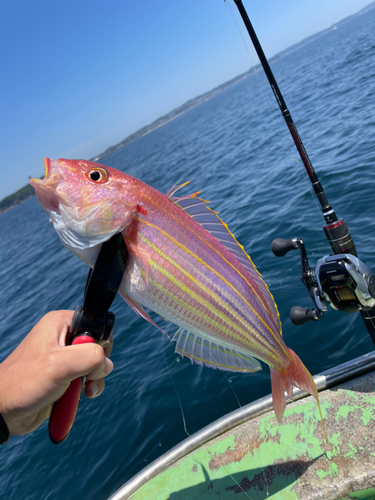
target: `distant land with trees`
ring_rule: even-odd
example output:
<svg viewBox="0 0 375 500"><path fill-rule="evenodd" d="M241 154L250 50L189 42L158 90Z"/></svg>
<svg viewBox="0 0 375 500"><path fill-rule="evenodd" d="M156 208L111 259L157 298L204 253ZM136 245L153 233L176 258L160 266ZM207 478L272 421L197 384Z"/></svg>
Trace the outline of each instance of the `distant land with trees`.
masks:
<svg viewBox="0 0 375 500"><path fill-rule="evenodd" d="M4 198L0 202L0 214L1 214L23 202L35 195L35 191L33 187L29 184L19 189L14 193Z"/></svg>
<svg viewBox="0 0 375 500"><path fill-rule="evenodd" d="M120 149L143 136L164 125L222 92L228 88L247 78L253 73L262 69L260 64L252 67L246 72L220 85L212 90L207 92L188 101L181 106L175 109L134 133L130 135L118 144L108 147L104 152L91 159L91 161L98 161L112 153ZM0 201L0 215L35 195L35 189L29 184ZM271 64L297 50L309 43L331 31L334 27L330 27L306 38L284 50L269 59L269 63ZM347 17L335 24L335 28L337 28L358 16L363 14L371 9L375 8L375 0L357 13Z"/></svg>

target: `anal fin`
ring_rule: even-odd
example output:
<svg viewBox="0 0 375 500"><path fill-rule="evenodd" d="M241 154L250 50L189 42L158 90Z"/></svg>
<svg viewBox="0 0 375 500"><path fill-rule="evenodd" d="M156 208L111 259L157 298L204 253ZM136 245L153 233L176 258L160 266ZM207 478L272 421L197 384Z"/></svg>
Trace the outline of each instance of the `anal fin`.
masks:
<svg viewBox="0 0 375 500"><path fill-rule="evenodd" d="M226 371L239 372L254 372L262 369L259 362L251 356L238 351L232 348L217 343L203 336L199 336L180 328L175 334L172 339L176 344L175 352L179 353L182 356L186 356L190 358L192 362L209 367Z"/></svg>

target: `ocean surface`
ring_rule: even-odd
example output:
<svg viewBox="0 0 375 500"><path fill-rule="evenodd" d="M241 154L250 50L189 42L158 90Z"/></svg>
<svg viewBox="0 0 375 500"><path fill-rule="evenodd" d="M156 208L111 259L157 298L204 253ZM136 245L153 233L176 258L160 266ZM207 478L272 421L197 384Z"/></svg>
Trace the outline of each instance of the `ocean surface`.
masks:
<svg viewBox="0 0 375 500"><path fill-rule="evenodd" d="M310 371L315 374L370 351L373 346L358 314L349 315L331 310L319 321L296 327L289 320L289 310L296 305L312 308L312 303L300 280L300 257L296 251L277 259L270 250L271 241L278 237L303 237L311 265L331 251L322 230L323 221L289 134L262 73L257 73L146 136L105 158L102 162L135 176L164 192L180 179L191 180L191 191L200 190L243 245L269 285L279 309L287 345L297 352ZM98 500L105 499L140 470L186 437L175 385L181 402L188 432L193 433L239 406L232 387L242 406L270 392L269 370L247 375L235 374L224 376L222 372L196 366L174 354L174 349L167 338L135 314L117 297L112 308L116 315L113 373L108 378L105 392L95 400L83 399L70 437L58 447L48 440L46 423L30 435L13 438L2 448L0 498L31 500ZM344 217L350 229L360 257L370 268L375 269L375 173L375 12L374 8L274 63L272 68L303 141L331 204L339 217ZM0 321L1 359L5 358L44 314L53 309L75 308L82 300L88 270L80 260L63 247L37 200L33 198L0 216Z"/></svg>

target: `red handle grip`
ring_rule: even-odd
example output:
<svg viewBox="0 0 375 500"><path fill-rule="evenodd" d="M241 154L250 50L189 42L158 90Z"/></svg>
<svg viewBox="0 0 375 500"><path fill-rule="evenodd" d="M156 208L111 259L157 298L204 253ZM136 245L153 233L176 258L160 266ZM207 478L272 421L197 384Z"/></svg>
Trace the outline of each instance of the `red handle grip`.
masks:
<svg viewBox="0 0 375 500"><path fill-rule="evenodd" d="M78 408L84 380L83 376L72 381L64 394L54 403L49 420L48 430L50 439L54 444L59 444L67 438L70 432L74 422ZM83 335L75 338L71 344L74 345L85 343L94 343L97 341L92 337L87 335Z"/></svg>

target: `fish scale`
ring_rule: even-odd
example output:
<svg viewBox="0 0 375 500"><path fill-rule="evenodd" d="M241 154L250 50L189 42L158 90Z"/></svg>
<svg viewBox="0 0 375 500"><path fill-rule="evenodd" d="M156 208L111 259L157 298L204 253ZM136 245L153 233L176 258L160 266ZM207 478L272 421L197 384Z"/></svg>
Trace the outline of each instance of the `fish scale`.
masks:
<svg viewBox="0 0 375 500"><path fill-rule="evenodd" d="M137 261L137 267L142 270L142 276L134 288L134 279L124 279L125 283L132 283L133 287L123 290L132 298L175 323L183 322L184 327L197 334L204 333L219 337L219 341L231 342L239 349L249 349L261 359L269 361L270 356L273 364L280 358L280 344L272 341L265 342L258 333L266 329L258 318L252 314L247 302L252 306L263 320L266 315L261 303L255 305L253 296L248 297L248 302L243 298L241 292L248 292L244 285L243 274L250 281L251 279L245 269L241 269L241 273L227 265L227 261L234 260L230 253L214 238L209 235L177 206L158 193L151 197L143 199L142 206L148 215L138 216L137 241L141 250L150 255L150 277L155 267L151 262L155 262L166 273L169 263L155 249L153 241L157 242L157 248L166 248L169 255L173 255L170 277L165 280L165 290L171 289L169 311L164 311L160 304L166 295L145 283L146 266L139 257ZM188 323L177 312L177 306L183 303L197 311L195 317L191 317ZM186 276L177 269L181 267L187 272L190 268L194 274L184 287L181 275ZM202 277L206 278L210 291L210 305L202 306L202 301L207 301L207 292L203 292L204 281ZM223 308L228 319L232 316L231 325L217 314ZM234 316L236 309L241 309L243 316L240 320ZM159 269L157 283L162 280L160 274L167 278ZM216 275L206 267L216 266ZM226 297L228 304L224 304L218 294ZM219 276L216 286L212 286L212 279ZM168 224L167 211L174 222ZM192 234L198 235L198 239L192 240ZM128 236L125 230L124 237L126 242ZM156 210L157 206L162 206L161 210ZM203 312L207 320L202 320ZM221 276L225 273L225 281ZM210 249L214 246L215 252Z"/></svg>
<svg viewBox="0 0 375 500"><path fill-rule="evenodd" d="M206 255L199 255L199 250L195 249L194 251L188 249L182 252L185 266L190 258L196 269L196 267L200 260L205 266L202 270L200 278L201 280L209 274L211 274L210 280L211 287L216 280L218 291L226 295L230 294L229 286L226 286L221 275L230 273L232 271L229 267L226 271L225 266L221 265L220 261L214 262L210 262ZM244 287L243 279L239 276L237 272L232 272L232 281L236 290L240 293L246 290ZM182 245L178 245L180 246L175 248L175 254L179 253ZM215 265L218 270L222 273L212 269L210 265ZM171 242L171 239L165 243L169 246ZM207 267L211 269L211 273L207 272ZM262 314L263 311L258 309L258 313ZM216 273L214 277L212 276L212 272ZM217 243L214 239L214 242L217 246ZM205 233L205 238L208 238ZM254 303L252 305L254 308Z"/></svg>
<svg viewBox="0 0 375 500"><path fill-rule="evenodd" d="M48 214L63 244L92 267L102 243L121 231L127 247L128 259L120 289L120 293L128 305L138 314L161 330L144 309L149 308L178 327L173 339L176 343L176 352L199 364L228 371L251 372L262 368L256 357L270 365L273 401L276 416L280 422L285 409L284 391L291 395L293 385L312 394L320 407L317 391L312 377L296 354L287 347L281 335L281 325L276 305L270 292L251 260L226 226L197 194L181 197L174 195L182 186L173 186L166 196L134 177L106 166L83 160L45 159L46 178L31 180L41 205Z"/></svg>

